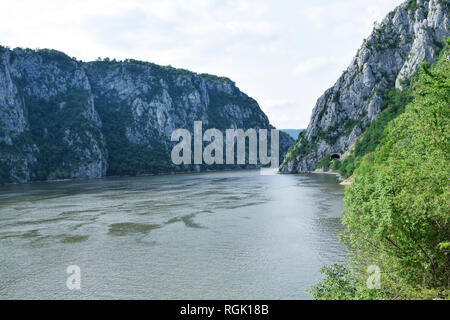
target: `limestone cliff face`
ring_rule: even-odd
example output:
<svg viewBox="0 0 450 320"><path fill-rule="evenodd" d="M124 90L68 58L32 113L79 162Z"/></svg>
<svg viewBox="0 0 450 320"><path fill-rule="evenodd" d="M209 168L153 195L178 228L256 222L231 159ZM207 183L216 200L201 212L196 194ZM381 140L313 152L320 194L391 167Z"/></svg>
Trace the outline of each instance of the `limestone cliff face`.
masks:
<svg viewBox="0 0 450 320"><path fill-rule="evenodd" d="M4 181L24 182L35 179L79 178L100 177L106 173L107 166L105 141L101 129L101 121L95 109L90 84L85 72L79 63L60 53L44 50L39 53L29 50L17 49L13 51L2 49L0 58L3 68L0 80L0 87L4 88L0 94L0 130L4 131L0 135L0 150L1 174Z"/></svg>
<svg viewBox="0 0 450 320"><path fill-rule="evenodd" d="M314 170L315 166L325 155L335 153L343 154L361 135L366 126L377 117L381 111L383 94L394 87L401 88L402 82L409 79L413 73L419 70L421 62L433 62L444 45L444 37L448 36L449 20L449 1L437 0L407 1L391 12L387 16L380 24L376 25L371 35L364 42L348 68L341 76L333 87L329 89L319 98L313 111L310 123L307 129L287 154L280 170L287 173L306 172Z"/></svg>
<svg viewBox="0 0 450 320"><path fill-rule="evenodd" d="M209 75L200 75L188 71L132 60L118 62L109 60L86 63L70 58L61 52L50 50L9 49L0 47L0 182L26 182L32 180L42 180L68 178L96 178L111 174L132 174L165 172L174 170L169 158L172 145L170 138L172 131L178 128L192 129L193 121L202 120L205 128L227 129L232 128L272 128L268 119L255 101L240 91L231 80ZM280 133L280 150L286 150L293 141L289 136Z"/></svg>
<svg viewBox="0 0 450 320"><path fill-rule="evenodd" d="M3 50L1 52L0 77L0 143L3 147L0 156L3 166L9 168L8 173L3 173L4 176L8 175L11 180L22 182L30 179L29 170L29 166L37 160L33 157L34 145L24 142L20 150L14 147L15 142L23 137L23 136L29 129L28 123L25 117L26 112L23 101L20 96L17 88L12 79L11 68L9 63L10 53Z"/></svg>

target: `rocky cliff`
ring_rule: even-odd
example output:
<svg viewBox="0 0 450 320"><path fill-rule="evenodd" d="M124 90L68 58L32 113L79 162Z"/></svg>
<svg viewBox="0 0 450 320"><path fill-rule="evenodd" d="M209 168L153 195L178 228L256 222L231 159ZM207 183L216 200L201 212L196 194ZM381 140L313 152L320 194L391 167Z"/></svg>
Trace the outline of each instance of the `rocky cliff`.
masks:
<svg viewBox="0 0 450 320"><path fill-rule="evenodd" d="M110 175L156 173L177 170L170 162L170 136L173 130L179 128L192 129L194 120L202 120L204 129L211 128L225 129L232 128L273 128L255 100L242 93L230 79L177 69L134 60L116 61L107 59L100 61L85 63L69 57L63 53L52 50L9 49L0 46L0 182L21 182L69 178L94 178ZM294 141L287 135L280 132L280 151L286 150Z"/></svg>
<svg viewBox="0 0 450 320"><path fill-rule="evenodd" d="M449 0L408 0L391 12L387 16L381 23L375 26L371 35L367 38L347 69L332 88L328 89L318 100L314 108L309 126L286 155L285 160L280 170L285 173L308 172L313 170L318 162L325 156L331 154L343 155L354 142L360 137L367 125L377 117L382 110L382 103L384 95L394 87L401 88L420 67L420 62L433 62L445 44L444 37L448 36L449 20Z"/></svg>

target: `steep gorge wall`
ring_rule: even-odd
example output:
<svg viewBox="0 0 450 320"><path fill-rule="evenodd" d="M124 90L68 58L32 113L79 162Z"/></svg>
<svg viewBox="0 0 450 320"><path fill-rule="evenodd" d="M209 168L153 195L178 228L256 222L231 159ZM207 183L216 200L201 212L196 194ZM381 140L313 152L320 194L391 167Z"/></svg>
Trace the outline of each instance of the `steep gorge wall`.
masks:
<svg viewBox="0 0 450 320"><path fill-rule="evenodd" d="M71 58L60 52L52 50L9 49L0 47L0 182L25 182L29 181L68 178L95 178L111 175L134 174L167 172L175 169L170 162L170 135L175 128L191 129L195 120L202 120L205 129L214 127L223 130L230 128L273 128L255 100L242 93L230 79L207 75L201 75L191 72L134 60L128 60L120 62L107 60L85 63ZM280 150L286 150L293 141L288 135L280 133Z"/></svg>
<svg viewBox="0 0 450 320"><path fill-rule="evenodd" d="M344 154L355 141L360 137L367 125L381 113L383 97L393 87L401 88L403 81L407 81L413 74L419 70L421 62L433 62L445 44L443 38L449 35L449 0L408 0L393 11L378 25L376 25L371 35L366 39L349 66L333 87L327 90L318 100L313 110L309 126L289 151L280 170L286 173L308 172L314 170L316 165L324 156L334 153Z"/></svg>

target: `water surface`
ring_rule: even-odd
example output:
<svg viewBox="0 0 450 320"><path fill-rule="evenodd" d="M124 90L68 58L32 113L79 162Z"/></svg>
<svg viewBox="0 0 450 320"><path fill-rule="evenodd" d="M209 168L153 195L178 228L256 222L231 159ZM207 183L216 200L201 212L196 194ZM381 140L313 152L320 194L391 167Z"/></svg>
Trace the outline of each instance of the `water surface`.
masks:
<svg viewBox="0 0 450 320"><path fill-rule="evenodd" d="M319 269L322 265L343 262L345 258L344 248L336 239L341 228L340 221L344 188L336 184L336 177L327 175L287 175L261 176L258 171L233 171L227 172L108 179L4 186L0 188L0 299L244 299L308 299L312 297L304 291L320 279ZM77 264L81 270L81 290L68 290L66 286L66 267Z"/></svg>

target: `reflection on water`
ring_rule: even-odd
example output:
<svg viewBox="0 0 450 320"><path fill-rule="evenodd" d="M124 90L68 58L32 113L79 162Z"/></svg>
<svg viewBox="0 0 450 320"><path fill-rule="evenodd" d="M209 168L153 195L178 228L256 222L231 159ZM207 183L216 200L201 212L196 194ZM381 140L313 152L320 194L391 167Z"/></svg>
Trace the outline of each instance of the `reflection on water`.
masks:
<svg viewBox="0 0 450 320"><path fill-rule="evenodd" d="M119 298L144 299L305 299L311 298L305 291L320 278L318 271L322 265L343 262L345 254L344 248L337 242L337 234L341 229L340 218L342 207L343 188L337 184L335 176L313 175L295 176L289 175L261 176L258 171L229 172L129 178L116 178L88 181L61 182L6 186L0 188L0 298L24 298L115 299ZM82 290L72 292L66 288L66 268L70 265L79 265L82 273Z"/></svg>

